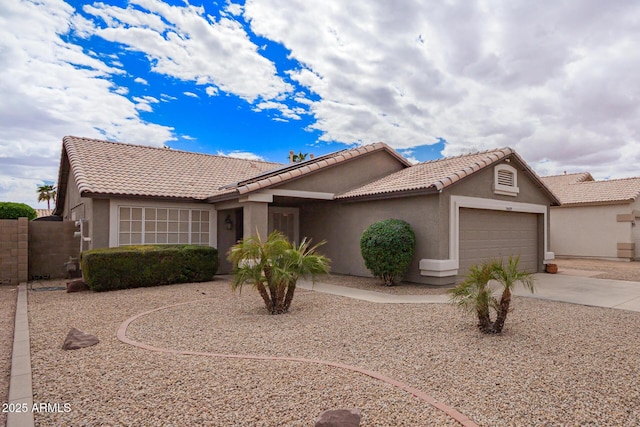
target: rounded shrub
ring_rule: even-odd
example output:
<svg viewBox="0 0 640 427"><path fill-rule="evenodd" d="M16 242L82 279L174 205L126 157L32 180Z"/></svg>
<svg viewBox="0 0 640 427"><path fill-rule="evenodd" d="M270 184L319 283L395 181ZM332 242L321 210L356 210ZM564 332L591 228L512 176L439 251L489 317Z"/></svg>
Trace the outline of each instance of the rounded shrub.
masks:
<svg viewBox="0 0 640 427"><path fill-rule="evenodd" d="M17 219L21 217L25 217L31 220L35 219L37 215L36 211L31 207L23 203L7 202L0 202L0 219Z"/></svg>
<svg viewBox="0 0 640 427"><path fill-rule="evenodd" d="M373 224L364 231L360 241L361 253L367 267L374 276L384 280L385 285L390 286L395 284L396 278L404 274L408 268L414 253L415 241L415 235L409 224L405 221L396 219L388 219Z"/></svg>

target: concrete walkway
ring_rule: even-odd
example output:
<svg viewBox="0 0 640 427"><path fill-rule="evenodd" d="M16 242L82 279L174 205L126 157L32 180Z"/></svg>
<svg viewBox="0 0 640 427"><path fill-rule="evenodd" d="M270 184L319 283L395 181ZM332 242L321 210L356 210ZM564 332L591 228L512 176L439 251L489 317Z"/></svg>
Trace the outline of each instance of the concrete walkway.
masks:
<svg viewBox="0 0 640 427"><path fill-rule="evenodd" d="M445 303L449 301L448 295L398 295L380 292L365 290L343 286L333 285L316 281L315 283L305 279L300 279L295 287L299 288L324 293L352 298L365 301L377 303Z"/></svg>
<svg viewBox="0 0 640 427"><path fill-rule="evenodd" d="M570 303L591 306L617 309L640 312L640 282L623 281L576 276L567 274L554 274L536 273L535 293L533 294L521 287L517 287L513 294L517 295Z"/></svg>
<svg viewBox="0 0 640 427"><path fill-rule="evenodd" d="M7 427L30 427L34 426L34 418L32 410L33 400L31 370L29 329L28 318L27 291L25 282L19 285L15 318L14 337L11 366L8 403L9 405L9 410L7 414Z"/></svg>
<svg viewBox="0 0 640 427"><path fill-rule="evenodd" d="M517 286L514 291L514 295L544 299L583 305L619 309L640 312L640 282L632 282L584 277L565 274L555 274L537 273L535 277L535 293L532 294L521 286ZM309 290L352 298L375 303L446 303L450 300L448 295L398 295L334 285L320 282L313 283L309 280L299 280L298 287Z"/></svg>

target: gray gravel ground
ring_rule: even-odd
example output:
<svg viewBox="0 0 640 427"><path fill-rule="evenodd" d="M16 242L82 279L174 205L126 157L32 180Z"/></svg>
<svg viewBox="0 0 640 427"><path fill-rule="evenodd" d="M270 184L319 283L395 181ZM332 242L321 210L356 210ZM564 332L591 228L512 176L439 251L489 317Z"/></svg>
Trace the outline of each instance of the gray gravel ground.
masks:
<svg viewBox="0 0 640 427"><path fill-rule="evenodd" d="M226 281L100 293L29 292L29 305L35 402L70 403L72 412L35 414L37 426L78 425L120 425L307 426L324 408L355 407L363 411L363 426L443 426L456 424L439 412L410 395L366 377L333 368L287 362L253 361L159 354L128 346L115 339L116 328L127 318L155 307L198 299L195 304L155 312L130 324L128 336L148 344L181 350L301 357L330 360L374 370L421 389L485 426L587 425L602 426L640 426L640 314L516 297L503 335L486 337L477 332L473 318L448 305L382 305L301 290L297 292L289 315L267 316L256 292L246 288L241 295L231 293ZM98 346L66 352L59 347L71 326L100 337Z"/></svg>

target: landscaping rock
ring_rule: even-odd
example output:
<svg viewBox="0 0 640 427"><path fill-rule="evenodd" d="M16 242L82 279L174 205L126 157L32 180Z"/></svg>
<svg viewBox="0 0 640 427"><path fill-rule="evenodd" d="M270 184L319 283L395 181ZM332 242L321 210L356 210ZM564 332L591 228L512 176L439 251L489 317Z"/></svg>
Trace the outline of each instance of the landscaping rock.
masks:
<svg viewBox="0 0 640 427"><path fill-rule="evenodd" d="M97 344L99 340L96 336L89 334L83 332L75 328L71 328L63 344L62 349L67 350L71 350L78 349L90 346Z"/></svg>
<svg viewBox="0 0 640 427"><path fill-rule="evenodd" d="M334 409L332 410L326 410L321 413L316 420L315 427L359 427L361 419L361 411L357 409Z"/></svg>
<svg viewBox="0 0 640 427"><path fill-rule="evenodd" d="M87 284L81 279L77 279L79 280L75 280L67 282L66 283L66 289L67 293L78 292L82 291L89 290L89 288Z"/></svg>

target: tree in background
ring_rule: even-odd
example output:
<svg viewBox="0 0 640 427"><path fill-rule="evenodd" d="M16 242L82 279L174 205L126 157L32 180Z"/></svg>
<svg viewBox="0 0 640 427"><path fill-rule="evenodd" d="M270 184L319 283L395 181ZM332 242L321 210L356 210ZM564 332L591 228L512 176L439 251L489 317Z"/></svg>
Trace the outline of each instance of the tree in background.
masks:
<svg viewBox="0 0 640 427"><path fill-rule="evenodd" d="M52 199L55 200L56 194L56 190L55 186L51 185L42 185L37 187L38 197L38 202L45 201L47 202L48 209L50 209L50 202Z"/></svg>
<svg viewBox="0 0 640 427"><path fill-rule="evenodd" d="M300 152L297 154L293 154L292 161L298 163L296 162L301 162L306 160L308 155L308 153L304 153Z"/></svg>
<svg viewBox="0 0 640 427"><path fill-rule="evenodd" d="M36 219L37 215L36 211L31 207L23 203L7 202L0 202L0 219L17 219L22 217L26 217L30 220Z"/></svg>

